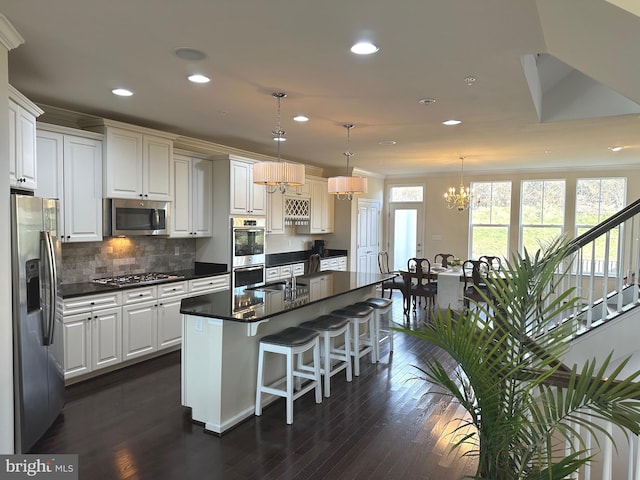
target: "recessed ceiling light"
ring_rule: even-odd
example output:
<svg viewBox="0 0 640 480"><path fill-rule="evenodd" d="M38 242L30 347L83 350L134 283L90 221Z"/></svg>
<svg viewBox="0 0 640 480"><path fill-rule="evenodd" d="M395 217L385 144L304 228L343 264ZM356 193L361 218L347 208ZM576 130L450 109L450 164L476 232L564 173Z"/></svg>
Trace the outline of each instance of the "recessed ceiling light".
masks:
<svg viewBox="0 0 640 480"><path fill-rule="evenodd" d="M377 143L380 145L396 145L397 143L396 141L392 140L387 140L385 141L381 141Z"/></svg>
<svg viewBox="0 0 640 480"><path fill-rule="evenodd" d="M188 80L194 83L198 83L202 84L210 82L210 78L204 75L200 74L193 74L189 76L188 75Z"/></svg>
<svg viewBox="0 0 640 480"><path fill-rule="evenodd" d="M185 60L194 61L198 61L206 58L205 53L196 49L185 47L175 48L174 52L177 57Z"/></svg>
<svg viewBox="0 0 640 480"><path fill-rule="evenodd" d="M300 114L293 117L293 120L297 122L305 122L309 121L309 117L308 117L305 115Z"/></svg>
<svg viewBox="0 0 640 480"><path fill-rule="evenodd" d="M426 105L431 105L435 103L436 103L436 99L426 97L428 98L423 98L418 101L419 104Z"/></svg>
<svg viewBox="0 0 640 480"><path fill-rule="evenodd" d="M112 93L119 96L132 96L133 94L133 92L127 89L121 88L116 88L112 90Z"/></svg>
<svg viewBox="0 0 640 480"><path fill-rule="evenodd" d="M469 86L471 86L476 82L476 78L472 76L468 76L464 79L465 83Z"/></svg>
<svg viewBox="0 0 640 480"><path fill-rule="evenodd" d="M621 146L612 146L608 147L608 149L614 152L616 152L620 151L625 147Z"/></svg>
<svg viewBox="0 0 640 480"><path fill-rule="evenodd" d="M370 42L358 42L351 47L351 52L360 55L367 55L375 53L379 51L379 47Z"/></svg>
<svg viewBox="0 0 640 480"><path fill-rule="evenodd" d="M460 124L463 121L452 119L441 122L444 125L451 126Z"/></svg>

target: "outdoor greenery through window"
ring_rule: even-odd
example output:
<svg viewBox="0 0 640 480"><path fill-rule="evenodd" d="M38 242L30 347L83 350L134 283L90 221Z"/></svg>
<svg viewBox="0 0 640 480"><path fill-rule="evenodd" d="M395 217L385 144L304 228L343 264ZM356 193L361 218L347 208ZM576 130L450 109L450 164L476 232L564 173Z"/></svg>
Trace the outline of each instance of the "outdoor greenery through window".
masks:
<svg viewBox="0 0 640 480"><path fill-rule="evenodd" d="M576 237L584 233L594 226L605 220L623 208L626 202L626 178L593 178L589 179L578 179L576 187L576 202L575 233ZM617 272L617 256L619 241L619 228L611 231L609 238L609 258L605 254L606 246L604 237L596 242L594 255L589 249L584 249L581 264L583 273L592 272L592 266L594 274L604 274L606 267L609 274Z"/></svg>
<svg viewBox="0 0 640 480"><path fill-rule="evenodd" d="M564 230L565 194L565 180L526 180L522 182L520 216L520 249L522 253L526 249L530 254L534 254L539 248L549 245L555 239L562 235Z"/></svg>
<svg viewBox="0 0 640 480"><path fill-rule="evenodd" d="M390 188L390 202L423 202L423 186L395 186Z"/></svg>
<svg viewBox="0 0 640 480"><path fill-rule="evenodd" d="M511 181L501 181L499 182L473 182L471 186L473 193L473 203L470 216L470 243L471 247L470 258L477 259L483 255L492 255L507 258L508 254L510 217L511 211Z"/></svg>

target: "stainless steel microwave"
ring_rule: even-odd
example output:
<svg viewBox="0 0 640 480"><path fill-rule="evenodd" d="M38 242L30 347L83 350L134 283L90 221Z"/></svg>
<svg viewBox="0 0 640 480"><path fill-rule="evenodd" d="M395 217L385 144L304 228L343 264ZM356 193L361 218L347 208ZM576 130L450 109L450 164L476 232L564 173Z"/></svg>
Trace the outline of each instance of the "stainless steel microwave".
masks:
<svg viewBox="0 0 640 480"><path fill-rule="evenodd" d="M103 235L108 236L132 236L169 235L170 207L170 202L127 199L103 199Z"/></svg>

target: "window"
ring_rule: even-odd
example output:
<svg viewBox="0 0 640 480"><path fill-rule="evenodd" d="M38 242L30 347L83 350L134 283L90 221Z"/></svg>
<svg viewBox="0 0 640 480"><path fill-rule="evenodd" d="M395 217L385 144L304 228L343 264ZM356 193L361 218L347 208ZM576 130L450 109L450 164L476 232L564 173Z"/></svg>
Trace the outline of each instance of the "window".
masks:
<svg viewBox="0 0 640 480"><path fill-rule="evenodd" d="M509 233L511 202L511 182L475 182L471 184L474 198L470 216L470 232L471 258L476 259L483 255L493 255L508 258Z"/></svg>
<svg viewBox="0 0 640 480"><path fill-rule="evenodd" d="M576 236L582 235L594 226L600 223L617 212L624 208L626 200L626 178L593 178L591 179L578 179L576 187L576 211L575 232ZM607 266L609 274L617 272L617 258L619 234L619 228L610 232L609 259L605 258L605 238L601 238L596 242L594 254L588 249L583 249L582 262L582 272L591 272L592 259L593 261L595 274L604 274L605 263L609 261Z"/></svg>
<svg viewBox="0 0 640 480"><path fill-rule="evenodd" d="M390 188L390 202L423 202L423 186L395 186Z"/></svg>
<svg viewBox="0 0 640 480"><path fill-rule="evenodd" d="M522 182L520 218L520 251L524 252L525 248L532 255L541 247L547 245L553 240L561 236L564 230L565 186L565 180L526 180Z"/></svg>

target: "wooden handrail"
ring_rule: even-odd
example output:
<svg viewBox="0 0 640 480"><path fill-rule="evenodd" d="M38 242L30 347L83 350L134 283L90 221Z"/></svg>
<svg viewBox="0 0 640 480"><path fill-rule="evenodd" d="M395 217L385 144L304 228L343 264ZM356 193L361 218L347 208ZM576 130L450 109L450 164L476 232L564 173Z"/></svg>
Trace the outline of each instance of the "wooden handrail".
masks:
<svg viewBox="0 0 640 480"><path fill-rule="evenodd" d="M572 253L588 244L615 227L634 216L640 213L640 198L634 202L628 205L620 211L576 238L569 243L569 247L570 253Z"/></svg>

